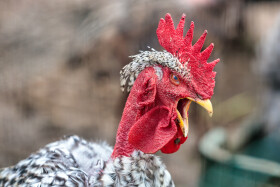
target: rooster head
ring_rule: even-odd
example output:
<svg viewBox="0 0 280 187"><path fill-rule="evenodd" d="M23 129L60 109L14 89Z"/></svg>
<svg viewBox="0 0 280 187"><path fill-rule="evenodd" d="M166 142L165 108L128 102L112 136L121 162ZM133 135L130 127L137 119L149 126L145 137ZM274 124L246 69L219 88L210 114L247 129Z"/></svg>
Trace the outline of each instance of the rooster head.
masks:
<svg viewBox="0 0 280 187"><path fill-rule="evenodd" d="M213 110L210 100L212 96L215 83L214 79L216 74L213 70L219 59L209 63L207 61L213 49L214 45L212 44L201 52L207 34L206 30L193 46L192 43L194 26L193 21L185 37L183 36L183 32L185 20L185 15L183 15L176 29L170 14L166 14L165 19L161 19L158 26L157 34L160 45L166 50L160 52L153 49L146 51L141 51L138 55L131 56L133 60L121 70L121 88L124 92L125 88L130 92L123 114L118 131L113 157L121 155L127 156L135 150L140 150L145 153L154 153L160 150L164 153L171 153L176 152L187 139L189 130L188 117L188 112L191 102L195 102L205 108L212 117Z"/></svg>

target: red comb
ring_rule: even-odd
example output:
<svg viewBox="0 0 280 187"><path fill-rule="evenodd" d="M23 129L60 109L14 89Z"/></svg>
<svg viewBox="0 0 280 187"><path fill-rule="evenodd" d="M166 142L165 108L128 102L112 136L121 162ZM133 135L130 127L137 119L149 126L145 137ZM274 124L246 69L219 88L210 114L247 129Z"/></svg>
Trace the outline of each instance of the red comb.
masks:
<svg viewBox="0 0 280 187"><path fill-rule="evenodd" d="M201 97L205 99L209 98L213 95L213 91L215 84L215 79L216 72L213 72L213 69L220 59L217 59L210 63L207 63L207 61L210 56L214 46L213 42L203 51L201 52L207 33L206 29L198 40L194 45L192 45L194 25L192 21L188 31L185 37L183 36L183 32L185 20L185 15L183 14L181 19L176 29L175 29L173 21L170 14L166 13L165 19L161 19L158 26L157 33L158 39L161 46L165 48L165 50L169 52L177 58L183 65L187 62L186 66L190 71L191 82L192 82L195 90Z"/></svg>

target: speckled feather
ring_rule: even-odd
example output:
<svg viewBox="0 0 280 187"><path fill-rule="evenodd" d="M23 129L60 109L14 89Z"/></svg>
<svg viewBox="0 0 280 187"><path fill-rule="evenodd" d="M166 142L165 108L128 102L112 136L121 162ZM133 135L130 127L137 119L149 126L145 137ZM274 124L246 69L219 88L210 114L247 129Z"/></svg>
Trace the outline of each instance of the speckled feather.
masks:
<svg viewBox="0 0 280 187"><path fill-rule="evenodd" d="M183 64L179 62L179 60L170 53L166 51L157 51L151 47L151 51L140 51L140 53L136 55L130 56L133 60L128 64L121 69L120 74L120 80L121 90L124 91L126 86L127 86L128 93L131 89L137 77L141 71L148 67L162 65L160 66L168 67L172 70L177 72L180 74L184 77L186 77L190 76L189 71L187 67L187 61L183 66Z"/></svg>
<svg viewBox="0 0 280 187"><path fill-rule="evenodd" d="M2 169L0 173L0 186L6 187L7 186L81 186L96 186L96 187L111 186L168 186L172 187L174 184L169 173L166 169L164 165L157 156L149 154L145 154L139 151L135 151L130 157L120 157L113 160L109 157L112 153L112 148L103 142L98 144L96 143L89 142L76 136L70 136L56 142L49 144L42 149L23 160L14 166Z"/></svg>

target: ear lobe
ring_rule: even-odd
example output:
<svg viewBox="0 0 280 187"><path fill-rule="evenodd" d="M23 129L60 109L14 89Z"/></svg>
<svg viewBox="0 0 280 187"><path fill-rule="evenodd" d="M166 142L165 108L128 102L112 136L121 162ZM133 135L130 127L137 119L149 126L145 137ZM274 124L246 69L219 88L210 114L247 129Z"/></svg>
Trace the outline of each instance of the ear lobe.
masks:
<svg viewBox="0 0 280 187"><path fill-rule="evenodd" d="M156 94L156 90L157 80L158 82L157 76L152 68L150 71L145 72L141 77L137 77L140 78L139 84L136 87L138 93L137 100L137 104L142 107L145 106L146 106L154 102Z"/></svg>
<svg viewBox="0 0 280 187"><path fill-rule="evenodd" d="M171 113L167 107L155 107L143 115L132 127L129 132L128 137L129 143L131 143L136 149L140 150L145 153L155 153L168 143L175 135L177 131L176 123L171 119Z"/></svg>

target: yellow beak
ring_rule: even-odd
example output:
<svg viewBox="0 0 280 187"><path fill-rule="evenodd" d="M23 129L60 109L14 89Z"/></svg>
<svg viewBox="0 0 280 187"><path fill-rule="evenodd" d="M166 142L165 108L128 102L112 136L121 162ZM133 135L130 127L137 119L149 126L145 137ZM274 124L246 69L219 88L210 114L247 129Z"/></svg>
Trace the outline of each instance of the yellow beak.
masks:
<svg viewBox="0 0 280 187"><path fill-rule="evenodd" d="M191 98L186 98L188 99L195 102L200 105L205 109L207 110L210 117L212 117L213 113L213 109L211 101L209 99L205 100L195 99L197 100L195 100Z"/></svg>
<svg viewBox="0 0 280 187"><path fill-rule="evenodd" d="M200 105L208 111L210 117L212 117L213 113L213 110L211 101L209 99L205 100L195 99L187 97L188 100L183 109L183 113L185 113L181 115L181 113L177 110L176 110L178 118L179 125L183 133L184 137L187 137L189 129L188 118L188 112L190 105L192 101L195 102Z"/></svg>

